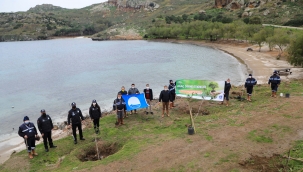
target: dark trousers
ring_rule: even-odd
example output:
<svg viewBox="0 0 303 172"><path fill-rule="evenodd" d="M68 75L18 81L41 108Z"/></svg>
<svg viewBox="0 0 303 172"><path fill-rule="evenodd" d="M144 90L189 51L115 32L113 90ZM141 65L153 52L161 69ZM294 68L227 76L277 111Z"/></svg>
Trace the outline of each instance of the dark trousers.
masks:
<svg viewBox="0 0 303 172"><path fill-rule="evenodd" d="M35 149L35 140L36 142L35 137L31 137L26 139L25 138L25 143L27 147L28 151L29 152L30 152Z"/></svg>
<svg viewBox="0 0 303 172"><path fill-rule="evenodd" d="M83 138L82 130L82 126L80 122L79 124L72 124L72 128L74 140L77 140L76 129L77 128L78 128L80 137L80 139Z"/></svg>
<svg viewBox="0 0 303 172"><path fill-rule="evenodd" d="M100 118L96 119L93 119L94 128L97 129L95 128L99 128L99 122Z"/></svg>
<svg viewBox="0 0 303 172"><path fill-rule="evenodd" d="M52 147L53 147L53 144L51 136L52 135L51 131L47 132L42 133L44 134L43 136L43 140L45 149L48 149L48 144L49 142L49 146Z"/></svg>
<svg viewBox="0 0 303 172"><path fill-rule="evenodd" d="M253 91L253 86L247 86L246 90L247 88L247 92L248 96L251 96Z"/></svg>

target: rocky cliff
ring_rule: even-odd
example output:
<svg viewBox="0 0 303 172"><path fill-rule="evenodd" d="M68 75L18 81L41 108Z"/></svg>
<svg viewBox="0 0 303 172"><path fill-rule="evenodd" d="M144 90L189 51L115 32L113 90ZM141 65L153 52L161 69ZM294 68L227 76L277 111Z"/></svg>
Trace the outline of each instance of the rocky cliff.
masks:
<svg viewBox="0 0 303 172"><path fill-rule="evenodd" d="M159 6L159 5L152 1L148 0L108 0L108 4L115 6L119 8L132 8L136 9L145 8L153 8Z"/></svg>
<svg viewBox="0 0 303 172"><path fill-rule="evenodd" d="M44 4L40 5L36 5L36 6L29 9L28 11L31 12L45 12L59 10L63 9L62 7L51 5L53 4Z"/></svg>

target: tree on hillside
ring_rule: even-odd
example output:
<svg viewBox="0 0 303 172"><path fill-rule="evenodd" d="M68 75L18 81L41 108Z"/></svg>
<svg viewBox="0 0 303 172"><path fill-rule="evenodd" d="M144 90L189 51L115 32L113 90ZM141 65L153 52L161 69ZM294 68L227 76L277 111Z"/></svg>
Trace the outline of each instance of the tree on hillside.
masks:
<svg viewBox="0 0 303 172"><path fill-rule="evenodd" d="M278 57L280 57L282 54L285 48L289 43L289 36L286 30L284 29L275 29L274 34L266 39L267 42L273 45L277 45L279 48L279 53Z"/></svg>
<svg viewBox="0 0 303 172"><path fill-rule="evenodd" d="M267 30L263 29L253 35L252 40L253 41L258 44L259 48L259 53L261 50L262 44L265 42L267 37L266 38L267 33L266 35L266 31Z"/></svg>
<svg viewBox="0 0 303 172"><path fill-rule="evenodd" d="M295 37L295 39L291 39L289 48L288 49L288 61L293 65L303 66L303 35L301 32L300 36L298 33Z"/></svg>

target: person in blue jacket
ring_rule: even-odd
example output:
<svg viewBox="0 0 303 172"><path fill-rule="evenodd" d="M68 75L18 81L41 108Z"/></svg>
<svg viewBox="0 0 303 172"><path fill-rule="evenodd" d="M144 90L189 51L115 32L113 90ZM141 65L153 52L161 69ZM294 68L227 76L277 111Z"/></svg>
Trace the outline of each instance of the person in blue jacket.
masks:
<svg viewBox="0 0 303 172"><path fill-rule="evenodd" d="M268 84L272 85L271 86L272 93L271 97L275 97L276 99L276 94L278 89L278 85L279 86L281 81L280 76L278 76L276 71L275 70L273 74L269 79Z"/></svg>
<svg viewBox="0 0 303 172"><path fill-rule="evenodd" d="M119 92L116 99L114 101L113 106L113 110L116 112L117 116L117 120L119 125L123 125L124 124L123 121L123 115L124 109L126 104L123 98L122 99L122 94Z"/></svg>
<svg viewBox="0 0 303 172"><path fill-rule="evenodd" d="M28 150L28 154L30 159L33 159L33 157L38 155L35 151L35 145L36 137L38 137L37 129L36 128L34 124L29 121L29 117L27 116L25 116L23 120L24 123L23 124L19 126L19 130L18 133L20 137L24 138L24 140Z"/></svg>
<svg viewBox="0 0 303 172"><path fill-rule="evenodd" d="M251 76L253 75L251 74L248 75L250 76L246 79L245 86L245 87L247 91L247 99L250 103L251 102L251 98L253 90L254 85L258 84L257 83L257 80Z"/></svg>

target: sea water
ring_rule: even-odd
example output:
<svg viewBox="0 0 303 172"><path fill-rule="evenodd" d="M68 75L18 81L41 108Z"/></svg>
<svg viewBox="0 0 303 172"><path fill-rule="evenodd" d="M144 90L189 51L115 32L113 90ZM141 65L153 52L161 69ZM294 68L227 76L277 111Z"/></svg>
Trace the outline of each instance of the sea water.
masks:
<svg viewBox="0 0 303 172"><path fill-rule="evenodd" d="M245 72L242 65L233 57L223 52L211 48L185 44L170 43L143 41L105 41L96 42L89 39L83 38L81 39L61 39L44 41L0 43L0 134L8 137L1 137L0 141L17 133L19 125L23 123L23 116L29 116L30 120L36 124L37 119L40 115L40 110L43 109L55 120L66 120L68 110L70 110L70 104L75 101L78 107L83 111L88 109L93 99L97 100L103 110L111 110L111 105L121 87L125 86L128 91L132 83L135 83L137 88L142 92L148 82L154 91L154 96L157 97L163 86L169 84L169 80L184 79L221 80L231 79L231 83L237 85L244 81Z"/></svg>

